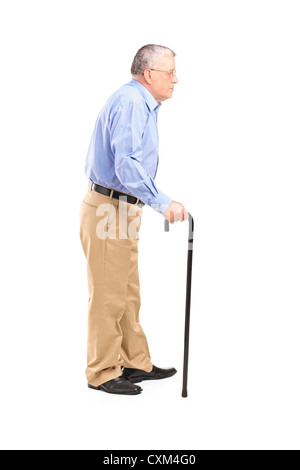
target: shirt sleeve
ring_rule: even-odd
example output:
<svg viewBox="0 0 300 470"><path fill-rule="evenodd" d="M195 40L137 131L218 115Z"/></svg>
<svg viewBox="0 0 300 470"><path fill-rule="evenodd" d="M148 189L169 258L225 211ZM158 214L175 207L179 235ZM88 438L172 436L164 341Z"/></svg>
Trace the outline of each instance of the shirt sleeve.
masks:
<svg viewBox="0 0 300 470"><path fill-rule="evenodd" d="M111 135L111 145L112 151L115 157L115 172L122 185L128 189L128 192L141 200L162 214L168 208L172 200L157 187L153 179L145 170L142 165L140 159L143 153L142 140L144 130L148 117L143 108L143 104L133 101L129 101L119 105L112 118L110 127Z"/></svg>

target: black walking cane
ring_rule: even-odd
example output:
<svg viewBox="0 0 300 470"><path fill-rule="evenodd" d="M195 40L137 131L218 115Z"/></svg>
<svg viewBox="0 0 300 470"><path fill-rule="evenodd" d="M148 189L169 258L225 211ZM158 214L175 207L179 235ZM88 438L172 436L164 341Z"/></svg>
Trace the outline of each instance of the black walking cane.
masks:
<svg viewBox="0 0 300 470"><path fill-rule="evenodd" d="M183 380L182 397L188 397L187 387L188 367L189 340L190 320L191 289L192 273L193 242L194 224L193 217L189 213L189 224L188 245L187 268L186 294L185 322L184 345L184 350L183 373ZM165 218L165 231L169 231L169 221Z"/></svg>

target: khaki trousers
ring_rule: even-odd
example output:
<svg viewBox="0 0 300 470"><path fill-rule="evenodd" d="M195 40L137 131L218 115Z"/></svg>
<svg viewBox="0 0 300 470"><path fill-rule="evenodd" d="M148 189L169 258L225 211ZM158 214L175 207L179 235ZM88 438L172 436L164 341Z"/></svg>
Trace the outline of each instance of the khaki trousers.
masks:
<svg viewBox="0 0 300 470"><path fill-rule="evenodd" d="M138 237L143 208L98 193L88 189L80 208L80 236L82 245L87 261L87 272L89 296L88 307L87 365L86 376L89 384L96 386L121 375L121 366L140 369L150 373L152 366L147 340L139 321L140 297L140 290L138 268Z"/></svg>

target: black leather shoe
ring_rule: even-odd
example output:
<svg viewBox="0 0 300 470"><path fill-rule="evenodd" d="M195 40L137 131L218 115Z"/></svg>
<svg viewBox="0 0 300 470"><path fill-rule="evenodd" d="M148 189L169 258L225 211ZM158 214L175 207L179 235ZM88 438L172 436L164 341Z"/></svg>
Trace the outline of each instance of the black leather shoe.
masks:
<svg viewBox="0 0 300 470"><path fill-rule="evenodd" d="M174 368L167 369L163 369L153 366L152 371L148 373L142 370L130 368L123 368L123 377L128 380L132 383L136 383L140 382L144 380L158 380L170 377L176 374L177 370Z"/></svg>
<svg viewBox="0 0 300 470"><path fill-rule="evenodd" d="M88 387L95 390L101 390L108 393L113 394L132 395L136 395L142 392L142 388L133 384L124 378L124 377L121 376L106 382L102 384L97 387L88 384Z"/></svg>

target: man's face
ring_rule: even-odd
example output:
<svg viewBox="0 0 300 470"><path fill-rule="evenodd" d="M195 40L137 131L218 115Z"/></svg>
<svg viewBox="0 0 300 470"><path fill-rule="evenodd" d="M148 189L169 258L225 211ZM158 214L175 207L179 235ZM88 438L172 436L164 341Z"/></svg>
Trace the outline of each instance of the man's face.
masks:
<svg viewBox="0 0 300 470"><path fill-rule="evenodd" d="M156 70L148 70L148 76L152 82L149 85L149 89L151 93L158 102L160 102L172 97L174 87L178 80L176 74L173 78L172 73L167 73L170 72L175 71L175 58L171 55L164 55L156 64L153 68Z"/></svg>

